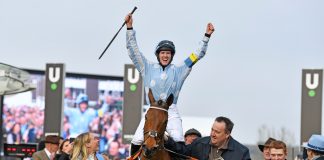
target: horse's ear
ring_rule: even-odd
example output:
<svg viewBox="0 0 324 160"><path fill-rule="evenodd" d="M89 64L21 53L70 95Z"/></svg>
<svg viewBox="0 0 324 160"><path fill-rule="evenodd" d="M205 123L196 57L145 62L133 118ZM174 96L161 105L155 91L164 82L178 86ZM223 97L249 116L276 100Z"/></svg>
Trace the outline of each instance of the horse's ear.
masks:
<svg viewBox="0 0 324 160"><path fill-rule="evenodd" d="M151 106L155 101L153 94L151 90L151 89L150 87L148 94L149 99Z"/></svg>
<svg viewBox="0 0 324 160"><path fill-rule="evenodd" d="M168 98L166 102L168 105L168 106L172 105L174 98L173 94L172 93Z"/></svg>

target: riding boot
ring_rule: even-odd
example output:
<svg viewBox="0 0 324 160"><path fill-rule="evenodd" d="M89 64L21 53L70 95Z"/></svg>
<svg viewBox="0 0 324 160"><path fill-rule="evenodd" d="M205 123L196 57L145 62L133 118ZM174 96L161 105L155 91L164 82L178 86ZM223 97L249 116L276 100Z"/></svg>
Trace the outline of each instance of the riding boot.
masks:
<svg viewBox="0 0 324 160"><path fill-rule="evenodd" d="M132 143L131 144L131 149L130 156L134 156L139 150L141 146L142 145L136 145ZM138 160L138 158L133 159L136 160Z"/></svg>

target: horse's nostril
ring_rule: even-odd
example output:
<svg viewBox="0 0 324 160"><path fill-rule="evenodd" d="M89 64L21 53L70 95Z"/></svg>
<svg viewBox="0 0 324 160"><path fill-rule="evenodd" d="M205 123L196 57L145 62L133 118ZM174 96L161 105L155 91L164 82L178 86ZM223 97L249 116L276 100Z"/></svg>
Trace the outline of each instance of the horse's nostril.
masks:
<svg viewBox="0 0 324 160"><path fill-rule="evenodd" d="M150 158L152 156L152 152L154 152L150 149L146 149L145 151L144 149L144 156L147 156L145 157Z"/></svg>

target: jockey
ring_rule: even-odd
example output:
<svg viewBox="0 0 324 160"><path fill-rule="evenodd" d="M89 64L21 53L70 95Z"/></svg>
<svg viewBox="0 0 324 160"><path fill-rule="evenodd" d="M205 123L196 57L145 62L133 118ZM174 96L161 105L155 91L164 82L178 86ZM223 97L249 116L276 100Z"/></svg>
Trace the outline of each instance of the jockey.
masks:
<svg viewBox="0 0 324 160"><path fill-rule="evenodd" d="M208 23L205 35L200 43L200 46L197 51L197 54L193 53L180 64L178 65L171 64L176 51L175 46L172 41L166 40L161 41L157 46L155 50L155 54L159 63L154 63L146 59L143 54L139 51L134 31L132 26L133 22L132 15L128 14L125 18L125 20L127 27L126 40L128 53L135 66L140 73L144 81L146 103L149 102L148 95L149 89L151 89L155 100L165 100L169 95L173 94L174 96L173 104L169 107L168 114L167 132L175 141L184 142L182 125L182 121L176 106L179 93L184 82L191 70L193 65L205 55L207 49L207 45L210 37L214 31L214 26L210 23ZM143 142L143 134L144 120L142 119L138 127L132 140L130 156L135 154Z"/></svg>

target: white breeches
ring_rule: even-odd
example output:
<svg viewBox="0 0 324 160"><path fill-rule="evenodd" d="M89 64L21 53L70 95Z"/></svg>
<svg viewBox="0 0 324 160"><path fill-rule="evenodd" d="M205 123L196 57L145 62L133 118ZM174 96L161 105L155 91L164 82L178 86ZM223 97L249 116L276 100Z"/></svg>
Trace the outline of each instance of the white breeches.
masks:
<svg viewBox="0 0 324 160"><path fill-rule="evenodd" d="M168 122L167 126L166 131L169 135L171 137L176 141L179 142L184 142L183 131L182 124L182 120L180 117L180 116L176 107L177 106L173 104L169 107L168 114ZM136 145L141 145L143 141L144 138L143 131L145 120L146 119L142 118L136 131L134 136L132 140L132 143Z"/></svg>

